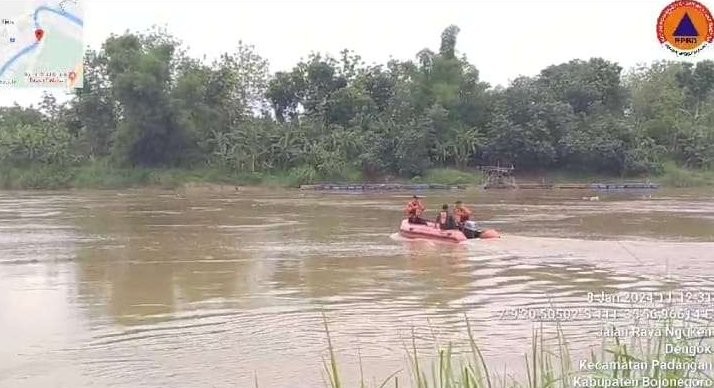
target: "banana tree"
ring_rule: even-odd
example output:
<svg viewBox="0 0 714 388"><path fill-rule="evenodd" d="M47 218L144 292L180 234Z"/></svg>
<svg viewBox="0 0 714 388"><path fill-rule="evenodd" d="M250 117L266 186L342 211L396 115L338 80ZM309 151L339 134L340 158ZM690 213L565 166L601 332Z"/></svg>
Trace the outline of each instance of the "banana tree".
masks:
<svg viewBox="0 0 714 388"><path fill-rule="evenodd" d="M462 169L466 167L470 159L485 142L485 136L475 127L468 128L464 126L458 126L454 128L454 135L448 147L449 152L453 157L457 168Z"/></svg>

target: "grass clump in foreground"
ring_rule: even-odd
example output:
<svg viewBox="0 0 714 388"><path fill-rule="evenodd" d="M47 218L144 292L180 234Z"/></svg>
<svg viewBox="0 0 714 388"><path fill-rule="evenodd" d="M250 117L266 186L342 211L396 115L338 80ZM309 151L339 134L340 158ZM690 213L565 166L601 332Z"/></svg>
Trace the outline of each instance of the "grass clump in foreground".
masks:
<svg viewBox="0 0 714 388"><path fill-rule="evenodd" d="M585 365L600 365L600 368L590 367L580 370L580 361L573 363L562 329L558 324L554 338L546 339L542 324L539 330L534 330L530 352L524 355L525 376L515 377L506 370L501 374L492 372L475 341L468 318L466 322L470 352L457 358L452 346L438 347L430 368L425 367L418 354L414 334L411 349L407 349L410 373L405 377L398 370L377 384L369 385L365 382L360 359L360 388L372 387L449 388L551 388L637 386L642 387L687 387L714 386L711 355L689 355L667 352L665 347L702 345L704 338L685 338L678 335L677 328L687 332L688 324L676 325L673 320L657 323L660 335L629 337L629 343L616 336L608 340L604 339L598 354L592 348ZM347 388L342 381L327 322L323 315L330 361L323 361L327 376L326 387L335 388ZM602 365L610 366L603 370Z"/></svg>

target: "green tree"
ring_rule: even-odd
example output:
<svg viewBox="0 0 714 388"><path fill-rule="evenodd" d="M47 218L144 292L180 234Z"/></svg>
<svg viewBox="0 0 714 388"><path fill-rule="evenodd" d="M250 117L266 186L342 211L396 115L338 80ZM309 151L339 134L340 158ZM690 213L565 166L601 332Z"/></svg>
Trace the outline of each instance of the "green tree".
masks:
<svg viewBox="0 0 714 388"><path fill-rule="evenodd" d="M173 108L169 92L172 82L173 65L172 60L176 47L171 37L163 36L149 38L130 34L109 37L103 47L108 59L108 71L113 93L119 104L122 120L118 128L117 143L114 149L116 156L134 165L143 166L176 165L182 158L183 152L188 146L183 128L179 126L178 116Z"/></svg>
<svg viewBox="0 0 714 388"><path fill-rule="evenodd" d="M599 58L579 59L546 67L535 77L519 77L506 86L493 87L482 81L477 67L458 50L459 27L452 24L442 31L439 49L424 48L408 60L390 59L385 65L367 64L352 50L343 50L336 56L312 52L288 71L269 73L267 62L252 45L242 43L212 61L190 57L180 41L161 29L110 36L99 51L89 50L85 58L85 82L68 103L60 104L49 94L35 108L0 107L0 167L67 166L99 159L116 166L191 167L206 165L246 173L288 171L302 183L318 179L339 179L358 170L370 180L397 174L409 179L433 167L467 168L480 163L514 164L518 169L565 169L627 175L658 173L668 158L690 168L708 169L714 164L714 61L704 60L694 64L661 61L638 67L624 74L619 64Z"/></svg>

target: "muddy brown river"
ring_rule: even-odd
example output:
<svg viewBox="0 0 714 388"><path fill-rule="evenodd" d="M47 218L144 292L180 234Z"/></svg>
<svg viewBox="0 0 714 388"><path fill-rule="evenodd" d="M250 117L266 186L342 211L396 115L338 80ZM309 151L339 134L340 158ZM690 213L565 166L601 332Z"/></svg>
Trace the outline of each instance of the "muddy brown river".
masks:
<svg viewBox="0 0 714 388"><path fill-rule="evenodd" d="M349 385L359 379L359 353L366 378L380 380L405 366L405 345L411 346L412 333L425 357L437 342L463 344L467 316L488 363L497 370L522 364L536 323L522 317L510 320L507 313L528 307L586 307L588 292L689 289L714 293L714 202L711 189L600 193L585 191L469 191L423 192L430 217L439 205L461 199L473 209L479 224L501 230L503 237L495 241L473 240L463 245L401 239L396 233L409 193L373 193L351 194L304 192L293 190L238 190L231 189L178 192L149 190L54 192L0 192L0 386L9 388L82 387L253 387L256 375L261 387L323 387L323 358L328 357L322 312L327 318L343 376ZM584 351L601 342L592 335L597 326L593 319L573 320L562 325L574 352ZM582 198L598 195L598 201Z"/></svg>

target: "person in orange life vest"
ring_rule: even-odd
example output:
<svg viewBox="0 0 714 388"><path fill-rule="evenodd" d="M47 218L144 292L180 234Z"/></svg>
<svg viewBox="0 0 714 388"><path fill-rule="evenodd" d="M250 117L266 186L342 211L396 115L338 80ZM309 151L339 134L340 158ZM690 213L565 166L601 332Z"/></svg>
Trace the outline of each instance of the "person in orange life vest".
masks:
<svg viewBox="0 0 714 388"><path fill-rule="evenodd" d="M449 209L447 204L442 205L442 209L436 219L436 224L440 229L445 230L456 229L456 223L454 217L449 213Z"/></svg>
<svg viewBox="0 0 714 388"><path fill-rule="evenodd" d="M466 221L469 221L472 214L472 211L464 206L463 207L462 201L458 200L460 201L456 201L455 206L454 215L457 223L459 227L463 226Z"/></svg>
<svg viewBox="0 0 714 388"><path fill-rule="evenodd" d="M410 223L417 224L426 224L426 221L421 218L421 214L425 211L425 207L420 201L418 196L414 195L412 200L408 203L405 209L406 214Z"/></svg>

